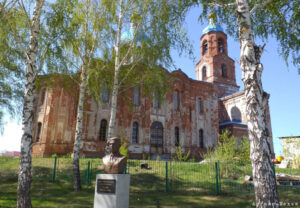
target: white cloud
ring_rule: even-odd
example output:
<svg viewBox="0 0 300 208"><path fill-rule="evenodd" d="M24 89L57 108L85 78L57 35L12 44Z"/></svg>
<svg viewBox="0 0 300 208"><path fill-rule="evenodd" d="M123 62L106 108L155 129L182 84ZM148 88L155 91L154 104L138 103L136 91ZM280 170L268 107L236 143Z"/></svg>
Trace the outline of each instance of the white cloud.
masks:
<svg viewBox="0 0 300 208"><path fill-rule="evenodd" d="M4 134L2 135L0 135L0 151L6 150L9 151L20 151L20 146L22 133L22 129L21 125L15 122L11 123L8 123L4 128Z"/></svg>

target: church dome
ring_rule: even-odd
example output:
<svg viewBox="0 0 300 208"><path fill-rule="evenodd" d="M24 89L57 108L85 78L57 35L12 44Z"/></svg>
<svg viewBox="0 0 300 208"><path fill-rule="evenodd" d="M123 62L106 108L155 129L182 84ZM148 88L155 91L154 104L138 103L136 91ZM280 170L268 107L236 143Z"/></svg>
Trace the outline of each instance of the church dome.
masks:
<svg viewBox="0 0 300 208"><path fill-rule="evenodd" d="M203 29L202 34L203 35L207 33L212 31L219 32L224 32L222 27L220 25L213 23L210 22L210 23L207 27Z"/></svg>
<svg viewBox="0 0 300 208"><path fill-rule="evenodd" d="M131 29L127 31L123 33L122 33L121 37L121 41L124 42L126 42L132 40L132 39L134 36L134 30L130 28Z"/></svg>
<svg viewBox="0 0 300 208"><path fill-rule="evenodd" d="M134 36L134 28L132 25L129 30L125 32L121 35L121 42L127 42L132 40ZM137 35L136 38L135 42L137 43L144 39L147 40L148 38L146 34L141 34L143 35Z"/></svg>

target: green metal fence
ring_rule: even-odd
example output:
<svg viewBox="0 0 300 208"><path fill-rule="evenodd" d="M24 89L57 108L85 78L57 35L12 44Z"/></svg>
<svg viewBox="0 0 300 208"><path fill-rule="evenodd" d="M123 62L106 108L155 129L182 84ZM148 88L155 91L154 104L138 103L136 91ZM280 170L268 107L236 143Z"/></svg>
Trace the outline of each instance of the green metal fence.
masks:
<svg viewBox="0 0 300 208"><path fill-rule="evenodd" d="M228 163L220 162L216 163L214 162L201 164L192 162L164 161L144 160L128 160L125 172L131 175L131 191L136 192L147 192L151 191L172 192L191 192L204 193L213 195L224 194L254 194L253 185L251 181L244 181L246 175L252 176L251 164L247 163L242 163L232 162ZM32 165L32 176L33 180L41 181L71 183L72 181L72 158L33 158ZM295 169L287 168L285 169L275 168L276 174L284 174L291 177L281 177L277 183L277 190L282 198L289 194L300 194L300 181L292 176L300 176L300 169ZM102 164L102 159L80 158L81 184L93 187L95 183L96 174L103 173L96 168ZM0 178L17 178L19 158L0 158Z"/></svg>

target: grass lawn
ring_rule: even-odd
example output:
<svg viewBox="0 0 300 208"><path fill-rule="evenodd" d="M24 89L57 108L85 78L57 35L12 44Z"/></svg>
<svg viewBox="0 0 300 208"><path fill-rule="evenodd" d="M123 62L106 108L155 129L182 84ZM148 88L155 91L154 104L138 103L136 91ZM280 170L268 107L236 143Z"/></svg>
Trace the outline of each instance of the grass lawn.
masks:
<svg viewBox="0 0 300 208"><path fill-rule="evenodd" d="M130 192L130 207L135 208L143 207L148 208L166 207L170 208L181 207L187 208L206 207L251 207L252 200L245 196L244 197L224 196L214 196L198 195L200 194L195 192L187 193L169 193L152 191L150 192ZM70 183L60 181L55 183L42 181L33 181L32 185L31 194L33 207L38 208L88 208L93 207L94 193L94 183L90 186L83 186L82 192L74 192ZM0 178L0 207L7 208L16 207L16 198L17 182L16 178L7 178L4 180Z"/></svg>
<svg viewBox="0 0 300 208"><path fill-rule="evenodd" d="M143 207L150 208L164 207L169 208L227 207L234 208L252 207L254 200L253 190L249 191L243 186L241 178L247 172L249 172L248 168L244 170L235 166L238 170L232 171L233 167L226 166L228 170L220 168L220 173L222 180L222 193L219 197L215 195L215 172L213 166L199 166L199 164L177 163L170 163L168 169L169 173L169 184L170 192L165 192L165 162L157 161L147 161L150 168L146 170L139 168L141 161L134 161L130 160L128 170L131 175L130 203L130 207L137 208ZM70 158L61 158L57 160L56 182L52 184L53 162L53 158L33 158L31 195L33 207L48 208L70 208L93 207L94 194L95 176L100 171L96 171L96 166L102 161L99 159L81 159L80 161L82 188L81 192L74 192L72 186L72 163ZM16 207L17 187L18 159L6 158L0 158L0 207ZM291 202L300 204L300 187L290 187L286 188L278 187L280 201L286 203ZM91 184L87 186L85 183L87 161L91 161Z"/></svg>

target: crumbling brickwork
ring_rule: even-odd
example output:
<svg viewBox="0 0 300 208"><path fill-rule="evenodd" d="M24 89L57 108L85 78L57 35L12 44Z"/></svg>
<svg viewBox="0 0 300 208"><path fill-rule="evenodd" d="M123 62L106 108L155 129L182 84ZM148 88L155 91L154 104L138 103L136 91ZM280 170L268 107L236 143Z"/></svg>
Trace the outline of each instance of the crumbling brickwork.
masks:
<svg viewBox="0 0 300 208"><path fill-rule="evenodd" d="M226 128L230 130L232 134L239 138L247 135L246 103L244 94L236 84L234 62L228 55L227 36L221 31L210 31L203 34L201 38L201 58L196 67L196 80L190 78L180 70L166 72L172 81L170 89L158 107L152 99L143 95L141 88L137 95L134 88L126 90L125 95L133 101L133 105L128 105L128 99L124 99L124 96L118 96L117 107L115 134L128 142L129 155L133 158L141 158L153 154L166 155L170 156L175 153L176 147L181 146L185 153L190 152L192 157L199 158L201 153L205 152L208 147L213 147L217 145L218 133ZM47 81L53 74L41 78L40 90L36 93L33 156L48 156L54 154L61 155L71 153L73 149L77 111L78 93L78 85L74 82L68 89L64 86L59 84L46 85ZM110 100L95 101L87 92L84 106L83 119L83 132L81 142L81 154L88 156L99 156L104 155L105 142L110 115ZM272 135L269 109L267 105L267 120L270 133Z"/></svg>

